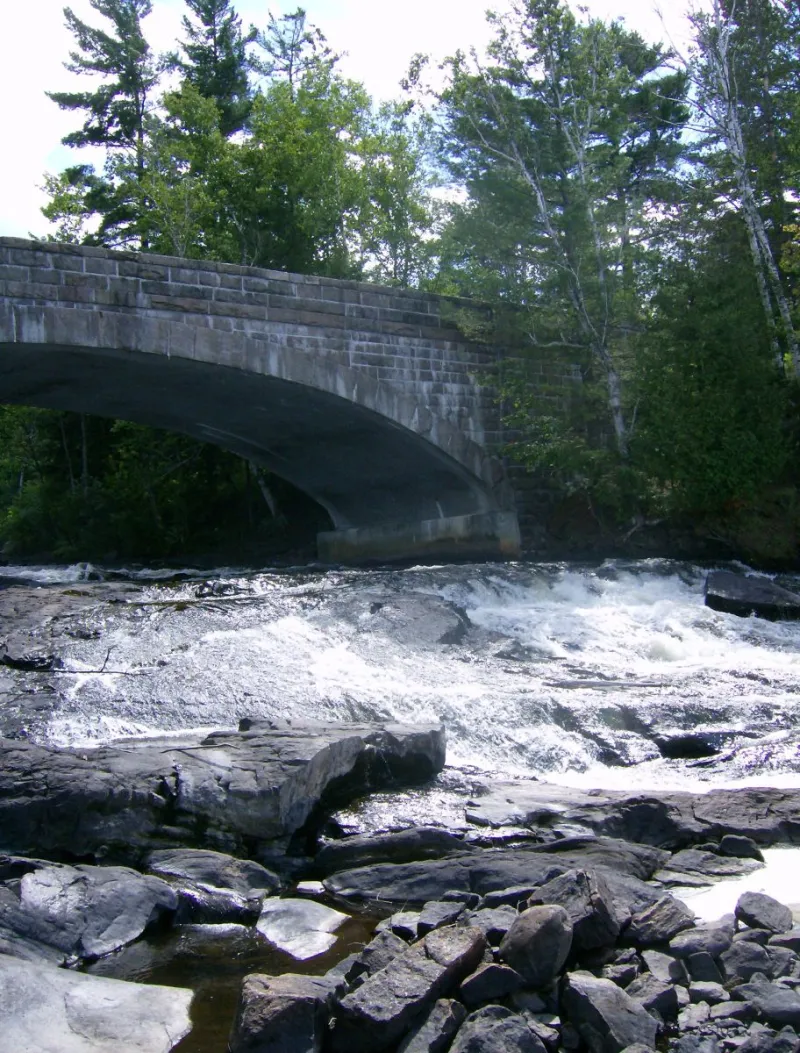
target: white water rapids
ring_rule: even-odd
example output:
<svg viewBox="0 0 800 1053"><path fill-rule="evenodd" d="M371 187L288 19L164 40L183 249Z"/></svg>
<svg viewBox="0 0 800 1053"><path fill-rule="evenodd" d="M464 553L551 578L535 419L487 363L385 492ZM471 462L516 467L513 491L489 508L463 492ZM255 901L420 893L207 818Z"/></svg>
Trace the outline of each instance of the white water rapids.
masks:
<svg viewBox="0 0 800 1053"><path fill-rule="evenodd" d="M715 612L703 606L704 569L661 561L609 562L599 567L530 564L453 566L370 571L326 570L184 572L178 582L173 572L115 572L136 585L123 602L91 604L56 642L61 669L47 676L48 704L24 732L43 742L80 745L122 736L205 727L232 727L243 716L294 719L442 722L448 728L448 764L600 787L701 789L726 784L800 785L800 623L776 623ZM47 589L77 587L87 576L86 566L70 568L1 568L6 588L18 580Z"/></svg>

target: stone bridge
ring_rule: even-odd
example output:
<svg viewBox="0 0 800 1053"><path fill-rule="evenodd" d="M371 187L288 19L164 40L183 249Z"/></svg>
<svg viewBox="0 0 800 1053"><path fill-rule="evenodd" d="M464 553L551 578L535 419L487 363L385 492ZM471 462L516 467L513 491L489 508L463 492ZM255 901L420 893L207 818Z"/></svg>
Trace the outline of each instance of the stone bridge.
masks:
<svg viewBox="0 0 800 1053"><path fill-rule="evenodd" d="M362 283L136 253L0 238L0 401L108 416L177 431L217 444L268 468L314 498L329 514L335 530L319 535L319 555L323 560L348 562L424 558L502 558L518 554L520 537L512 492L500 461L490 453L500 438L497 410L476 377L492 365L493 352L467 342L447 317L453 300Z"/></svg>

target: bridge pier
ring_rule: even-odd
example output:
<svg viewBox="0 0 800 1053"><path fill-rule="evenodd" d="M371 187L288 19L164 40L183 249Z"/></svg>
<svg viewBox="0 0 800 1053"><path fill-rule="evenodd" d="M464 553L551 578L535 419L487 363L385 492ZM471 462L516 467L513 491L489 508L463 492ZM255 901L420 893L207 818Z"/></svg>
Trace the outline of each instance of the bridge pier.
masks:
<svg viewBox="0 0 800 1053"><path fill-rule="evenodd" d="M519 557L521 544L517 517L515 512L492 511L416 522L388 524L320 533L317 538L319 560L326 563L367 564L402 562L509 560Z"/></svg>

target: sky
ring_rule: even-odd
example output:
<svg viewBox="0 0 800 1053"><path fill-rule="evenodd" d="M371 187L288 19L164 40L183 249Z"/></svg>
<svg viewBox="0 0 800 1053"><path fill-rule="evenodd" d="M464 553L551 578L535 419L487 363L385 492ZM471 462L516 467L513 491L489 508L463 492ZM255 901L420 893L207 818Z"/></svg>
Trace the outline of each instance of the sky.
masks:
<svg viewBox="0 0 800 1053"><path fill-rule="evenodd" d="M75 41L64 26L63 0L0 0L0 141L3 157L0 161L0 236L45 236L50 226L39 211L46 199L41 187L45 171L55 173L68 165L92 161L91 151L70 149L60 145L61 138L81 125L80 112L63 112L45 96L45 91L74 90L82 81L62 67ZM400 95L398 86L413 53L424 52L439 60L458 49L481 48L489 38L484 15L488 7L502 11L505 0L333 0L233 0L244 26L265 26L270 9L277 15L294 10L301 2L311 22L322 30L334 50L344 55L340 67L345 75L363 82L375 99L386 99ZM679 39L683 23L674 0L666 0L663 24L651 0L582 0L593 15L607 19L619 17L648 40L664 39L664 24L670 35ZM153 0L153 12L144 23L146 37L156 51L169 50L181 33L181 17L185 10L184 0ZM99 26L104 23L86 0L71 0L70 6L80 19Z"/></svg>

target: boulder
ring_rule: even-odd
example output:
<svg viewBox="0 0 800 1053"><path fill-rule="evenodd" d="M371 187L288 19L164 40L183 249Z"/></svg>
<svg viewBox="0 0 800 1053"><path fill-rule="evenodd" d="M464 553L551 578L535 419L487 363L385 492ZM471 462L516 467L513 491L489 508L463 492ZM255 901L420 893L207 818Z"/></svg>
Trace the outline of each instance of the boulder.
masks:
<svg viewBox="0 0 800 1053"><path fill-rule="evenodd" d="M348 919L347 915L319 903L303 899L273 898L265 901L256 925L256 930L274 945L298 960L306 960L319 955L330 949L336 942L335 931Z"/></svg>
<svg viewBox="0 0 800 1053"><path fill-rule="evenodd" d="M423 1021L399 1044L397 1053L446 1053L454 1037L466 1015L466 1010L459 1002L447 999L440 999L435 1004Z"/></svg>
<svg viewBox="0 0 800 1053"><path fill-rule="evenodd" d="M477 930L463 927L449 926L432 932L398 956L383 969L369 977L359 988L343 998L336 1010L332 1047L335 1053L375 1053L393 1046L418 1023L438 999L454 991L458 984L480 964L486 944L482 934Z"/></svg>
<svg viewBox="0 0 800 1053"><path fill-rule="evenodd" d="M92 976L40 963L30 963L0 954L0 1046L11 1053L44 1051L64 1053L168 1053L189 1033L191 1026L189 1014L192 992L181 988L139 984Z"/></svg>
<svg viewBox="0 0 800 1053"><path fill-rule="evenodd" d="M773 964L766 949L759 944L743 940L733 942L730 948L720 955L719 960L727 980L738 978L748 982L756 972L771 976L773 971Z"/></svg>
<svg viewBox="0 0 800 1053"><path fill-rule="evenodd" d="M386 930L376 934L372 940L359 952L353 956L353 964L346 975L346 979L354 979L366 973L371 975L386 967L390 962L407 949L407 945L404 940L390 931Z"/></svg>
<svg viewBox="0 0 800 1053"><path fill-rule="evenodd" d="M464 911L464 904L442 901L431 901L425 905L420 913L417 925L417 934L421 937L433 930L442 926L452 924Z"/></svg>
<svg viewBox="0 0 800 1053"><path fill-rule="evenodd" d="M577 950L586 950L613 945L620 931L620 922L615 912L613 899L606 883L600 873L572 870L548 882L536 890L528 900L530 906L553 904L564 908L572 924L572 942Z"/></svg>
<svg viewBox="0 0 800 1053"><path fill-rule="evenodd" d="M27 854L91 856L103 848L123 859L137 860L143 852L177 843L247 854L247 848L296 833L320 810L375 789L423 782L443 768L445 752L444 732L440 727L367 724L297 724L244 721L240 730L136 740L89 749L48 749L23 740L0 740L0 845Z"/></svg>
<svg viewBox="0 0 800 1053"><path fill-rule="evenodd" d="M524 979L513 968L494 962L483 964L472 974L463 981L459 989L459 998L467 1008L473 1009L485 1003L499 1001L523 987Z"/></svg>
<svg viewBox="0 0 800 1053"><path fill-rule="evenodd" d="M693 981L722 983L724 978L721 970L714 958L706 951L699 951L690 954L686 960L688 971Z"/></svg>
<svg viewBox="0 0 800 1053"><path fill-rule="evenodd" d="M699 952L706 952L713 958L717 958L732 945L733 939L732 926L715 924L700 926L680 932L669 943L670 952L676 957L686 959Z"/></svg>
<svg viewBox="0 0 800 1053"><path fill-rule="evenodd" d="M712 879L748 874L760 869L764 865L753 859L730 856L721 856L714 852L697 849L685 849L674 854L669 862L669 869L681 872L696 873Z"/></svg>
<svg viewBox="0 0 800 1053"><path fill-rule="evenodd" d="M787 932L792 929L793 919L791 910L773 898L763 893L747 891L740 896L735 907L735 915L738 921L752 928L759 929L764 929L776 934Z"/></svg>
<svg viewBox="0 0 800 1053"><path fill-rule="evenodd" d="M658 1023L640 1004L611 982L582 972L566 974L561 989L561 1004L563 1014L577 1031L592 1053L619 1053L628 1046L637 1042L654 1049Z"/></svg>
<svg viewBox="0 0 800 1053"><path fill-rule="evenodd" d="M564 908L556 905L531 906L516 918L501 943L499 953L500 958L520 974L530 986L538 989L552 982L560 972L568 957L572 944L572 925L568 914Z"/></svg>
<svg viewBox="0 0 800 1053"><path fill-rule="evenodd" d="M330 1003L335 985L327 978L286 973L276 977L254 974L245 977L228 1046L230 1053L320 1053L327 1030Z"/></svg>
<svg viewBox="0 0 800 1053"><path fill-rule="evenodd" d="M420 913L411 911L400 911L393 914L388 918L379 923L376 930L378 932L389 931L406 941L411 941L417 939Z"/></svg>
<svg viewBox="0 0 800 1053"><path fill-rule="evenodd" d="M765 978L756 974L749 983L737 986L731 992L736 999L750 1003L756 1011L761 1019L771 1026L781 1028L788 1025L796 1028L800 1026L800 995L784 986L767 982Z"/></svg>
<svg viewBox="0 0 800 1053"><path fill-rule="evenodd" d="M705 588L705 604L715 610L743 617L754 615L771 620L795 620L800 618L800 596L777 585L767 578L746 576L723 570L709 572Z"/></svg>
<svg viewBox="0 0 800 1053"><path fill-rule="evenodd" d="M788 931L771 936L768 941L769 945L786 948L796 953L800 953L800 928L794 928Z"/></svg>
<svg viewBox="0 0 800 1053"><path fill-rule="evenodd" d="M490 909L481 909L467 913L464 918L466 924L480 929L484 934L488 943L493 946L499 946L501 942L518 916L518 912L511 907L507 906Z"/></svg>
<svg viewBox="0 0 800 1053"><path fill-rule="evenodd" d="M259 915L264 898L279 891L281 883L277 875L254 861L238 859L223 853L194 849L170 849L153 852L149 855L146 865L148 872L164 879L176 889L178 896L177 923L219 923L228 921L247 923Z"/></svg>
<svg viewBox="0 0 800 1053"><path fill-rule="evenodd" d="M503 1007L493 1005L479 1010L469 1015L460 1029L449 1053L545 1053L545 1046L527 1025L523 1018Z"/></svg>
<svg viewBox="0 0 800 1053"><path fill-rule="evenodd" d="M704 1002L711 1006L730 1000L730 995L722 985L714 982L704 981L697 981L690 984L689 989L690 999L692 1003L697 1003Z"/></svg>
<svg viewBox="0 0 800 1053"><path fill-rule="evenodd" d="M656 1011L663 1020L674 1020L678 1013L678 999L675 986L670 983L659 980L651 974L644 974L631 982L626 989L627 995L643 1006L647 1011Z"/></svg>
<svg viewBox="0 0 800 1053"><path fill-rule="evenodd" d="M326 843L314 857L314 868L322 877L343 870L382 863L406 863L429 859L441 859L451 855L463 855L471 850L464 840L441 828L421 826L401 831L350 837Z"/></svg>
<svg viewBox="0 0 800 1053"><path fill-rule="evenodd" d="M756 843L752 838L733 834L726 834L720 839L719 850L722 854L742 858L750 858L762 862L765 860L760 849Z"/></svg>
<svg viewBox="0 0 800 1053"><path fill-rule="evenodd" d="M797 1053L800 1048L800 1040L794 1030L787 1026L776 1034L768 1029L761 1029L749 1035L747 1039L738 1047L738 1053Z"/></svg>
<svg viewBox="0 0 800 1053"><path fill-rule="evenodd" d="M662 982L669 983L688 983L688 978L686 967L683 962L661 952L652 950L645 950L642 954L642 958L649 972Z"/></svg>
<svg viewBox="0 0 800 1053"><path fill-rule="evenodd" d="M625 940L639 947L647 947L667 942L680 932L694 926L694 913L680 901L671 896L664 896L644 911L633 916L625 934Z"/></svg>
<svg viewBox="0 0 800 1053"><path fill-rule="evenodd" d="M122 867L69 866L13 857L20 876L0 884L0 937L4 951L28 959L38 957L60 964L74 958L90 960L109 953L136 939L147 929L175 911L178 899L174 890L162 880ZM6 873L12 862L5 856Z"/></svg>

